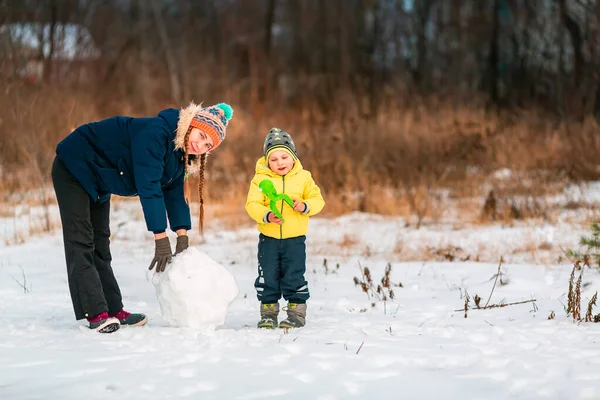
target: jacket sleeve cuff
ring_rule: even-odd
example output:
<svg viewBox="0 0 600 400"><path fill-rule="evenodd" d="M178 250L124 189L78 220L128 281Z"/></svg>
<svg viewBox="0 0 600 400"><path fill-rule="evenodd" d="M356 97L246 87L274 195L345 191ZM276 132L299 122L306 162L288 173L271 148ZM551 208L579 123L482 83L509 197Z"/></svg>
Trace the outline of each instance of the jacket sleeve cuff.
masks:
<svg viewBox="0 0 600 400"><path fill-rule="evenodd" d="M308 204L309 203L304 203L305 208L302 212L302 214L308 214L310 212L310 208Z"/></svg>
<svg viewBox="0 0 600 400"><path fill-rule="evenodd" d="M268 223L269 214L271 214L271 211L267 211L264 216L263 218L263 222L266 223Z"/></svg>

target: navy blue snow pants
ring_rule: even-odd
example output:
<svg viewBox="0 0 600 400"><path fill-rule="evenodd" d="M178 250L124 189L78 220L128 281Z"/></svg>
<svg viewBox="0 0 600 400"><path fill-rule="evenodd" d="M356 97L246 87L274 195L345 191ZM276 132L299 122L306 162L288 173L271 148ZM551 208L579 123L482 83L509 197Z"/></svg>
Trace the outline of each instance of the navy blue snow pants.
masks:
<svg viewBox="0 0 600 400"><path fill-rule="evenodd" d="M258 300L266 304L277 303L282 296L287 302L301 304L305 303L309 298L308 284L304 277L306 269L306 235L287 239L276 239L260 234L258 248L258 276L255 282Z"/></svg>

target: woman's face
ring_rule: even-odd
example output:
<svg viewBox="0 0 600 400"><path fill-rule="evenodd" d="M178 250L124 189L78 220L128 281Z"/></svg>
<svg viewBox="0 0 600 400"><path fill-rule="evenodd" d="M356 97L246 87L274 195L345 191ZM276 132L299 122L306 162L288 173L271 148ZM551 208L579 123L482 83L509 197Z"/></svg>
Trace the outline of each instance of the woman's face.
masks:
<svg viewBox="0 0 600 400"><path fill-rule="evenodd" d="M189 137L188 148L188 154L196 155L200 155L206 153L211 150L214 146L213 139L208 135L201 130L197 128L193 128L191 132Z"/></svg>

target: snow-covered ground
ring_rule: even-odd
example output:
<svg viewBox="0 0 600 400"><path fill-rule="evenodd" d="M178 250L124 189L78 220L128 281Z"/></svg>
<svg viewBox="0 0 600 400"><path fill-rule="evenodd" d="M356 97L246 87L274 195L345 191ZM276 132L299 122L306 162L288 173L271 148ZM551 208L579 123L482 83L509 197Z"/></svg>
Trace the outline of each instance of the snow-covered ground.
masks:
<svg viewBox="0 0 600 400"><path fill-rule="evenodd" d="M61 232L41 233L31 212L7 213L0 222L0 325L0 399L194 399L337 399L360 398L447 399L599 399L600 391L600 324L571 322L564 309L572 264L562 257L561 248L573 248L597 210L566 210L554 223L525 221L510 226L457 226L456 222L424 226L417 230L403 219L353 213L336 219L312 219L308 242L308 279L311 291L306 327L288 332L257 330L258 306L253 285L255 279L257 234L253 227L230 230L211 228L202 242L192 234L192 246L219 262L235 277L240 292L229 308L225 324L210 333L200 329L171 327L162 316L155 288L147 269L153 254L153 239L145 230L137 201L115 204L111 219L113 263L127 309L147 313L150 322L144 328L123 328L110 336L95 333L74 319L66 279ZM378 283L390 261L391 277L395 298L384 303L369 296L354 285L353 277L361 277L359 266L368 267ZM535 302L501 308L463 312L465 290L487 302L501 255L504 284L496 285L489 304L530 300ZM583 307L600 287L600 272L585 270L581 295ZM430 261L453 251L454 261ZM53 221L57 211L51 206ZM547 319L554 310L555 319Z"/></svg>

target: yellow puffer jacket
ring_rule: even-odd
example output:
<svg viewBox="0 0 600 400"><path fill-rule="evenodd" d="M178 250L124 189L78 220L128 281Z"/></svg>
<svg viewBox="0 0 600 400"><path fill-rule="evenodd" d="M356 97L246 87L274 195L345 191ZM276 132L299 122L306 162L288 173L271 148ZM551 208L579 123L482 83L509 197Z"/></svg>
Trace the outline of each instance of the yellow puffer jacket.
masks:
<svg viewBox="0 0 600 400"><path fill-rule="evenodd" d="M291 171L282 176L270 170L264 156L256 162L256 173L250 185L245 208L248 214L257 222L259 231L267 236L278 239L292 238L304 235L308 232L308 225L309 217L318 213L322 210L325 204L320 189L313 180L310 172L303 169L302 165L299 160L295 160L295 164ZM259 189L259 183L265 179L271 179L278 194L286 194L291 197L305 202L309 206L309 211L306 215L296 211L284 201L277 205L285 221L280 225L272 223L264 223L265 214L270 210L270 200Z"/></svg>

